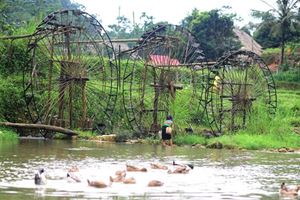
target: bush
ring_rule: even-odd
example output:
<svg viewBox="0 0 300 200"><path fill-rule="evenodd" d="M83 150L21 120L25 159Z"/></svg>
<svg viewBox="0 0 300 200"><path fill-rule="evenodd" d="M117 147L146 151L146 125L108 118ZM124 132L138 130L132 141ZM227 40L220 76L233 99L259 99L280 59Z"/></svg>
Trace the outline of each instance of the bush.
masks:
<svg viewBox="0 0 300 200"><path fill-rule="evenodd" d="M79 133L78 137L82 139L91 139L95 137L96 135L97 137L97 133L90 131L78 131Z"/></svg>
<svg viewBox="0 0 300 200"><path fill-rule="evenodd" d="M13 129L5 128L0 128L0 141L16 141L18 137L18 136L15 131L11 130Z"/></svg>
<svg viewBox="0 0 300 200"><path fill-rule="evenodd" d="M133 133L128 131L118 131L116 134L116 142L126 142L128 140L133 138Z"/></svg>
<svg viewBox="0 0 300 200"><path fill-rule="evenodd" d="M25 116L26 110L25 103L23 97L23 86L22 88L23 80L23 69L28 60L28 55L26 50L27 42L24 40L14 40L13 42L7 41L1 41L0 44L0 103L0 118L3 119L14 122L19 121L27 121Z"/></svg>
<svg viewBox="0 0 300 200"><path fill-rule="evenodd" d="M12 76L8 78L2 77L0 75L0 103L1 101L0 108L0 118L13 122L22 121L27 121L25 114L26 112L26 107L25 102L23 98L23 90L21 84L22 84L20 76Z"/></svg>
<svg viewBox="0 0 300 200"><path fill-rule="evenodd" d="M15 40L14 42L6 41L2 41L0 44L0 72L1 74L6 76L14 74L22 74L25 64L27 64L29 59L29 56L27 52L27 42L24 40Z"/></svg>

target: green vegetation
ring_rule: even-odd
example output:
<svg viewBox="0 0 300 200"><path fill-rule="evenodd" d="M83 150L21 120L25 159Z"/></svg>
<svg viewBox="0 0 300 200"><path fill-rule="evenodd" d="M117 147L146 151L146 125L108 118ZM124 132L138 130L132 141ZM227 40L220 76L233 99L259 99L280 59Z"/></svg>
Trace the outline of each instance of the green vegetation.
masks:
<svg viewBox="0 0 300 200"><path fill-rule="evenodd" d="M275 7L271 6L269 11L265 12L258 11L254 10L252 14L255 17L263 21L257 25L257 28L254 33L254 38L261 44L266 48L275 47L281 47L280 54L280 64L283 64L284 62L285 49L287 42L294 42L298 40L300 35L299 18L300 11L299 10L299 0L277 0ZM265 3L269 6L271 5Z"/></svg>
<svg viewBox="0 0 300 200"><path fill-rule="evenodd" d="M0 142L3 141L16 141L18 138L17 134L16 133L16 132L11 129L5 128L0 128Z"/></svg>
<svg viewBox="0 0 300 200"><path fill-rule="evenodd" d="M198 144L207 145L208 139L204 138L203 136L195 135L176 135L174 139L174 143L177 145L194 145Z"/></svg>
<svg viewBox="0 0 300 200"><path fill-rule="evenodd" d="M18 29L26 27L27 28L30 23L34 22L37 24L41 22L44 17L52 12L62 9L83 8L83 6L75 3L73 3L69 0L35 0L31 1L15 0L14 1L8 0L1 0L0 5L0 33L3 33L7 35L16 34L15 31L19 30ZM30 31L26 33L31 33Z"/></svg>
<svg viewBox="0 0 300 200"><path fill-rule="evenodd" d="M220 137L208 139L205 138L199 134L189 135L177 134L174 140L176 144L181 145L186 144L193 145L197 144L206 145L210 145L218 142L222 144L224 148L239 148L255 150L256 149L269 149L286 147L289 148L300 148L300 133L296 132L300 126L300 94L294 91L286 90L278 90L278 107L276 115L271 118L265 114L267 113L262 109L252 114L246 128L234 133L228 133Z"/></svg>
<svg viewBox="0 0 300 200"><path fill-rule="evenodd" d="M94 132L90 131L80 131L79 129L79 134L78 138L83 139L90 139L95 137L96 136L98 135Z"/></svg>
<svg viewBox="0 0 300 200"><path fill-rule="evenodd" d="M262 56L267 65L282 62L273 77L280 89L278 93L278 108L275 116L268 116L264 107L255 107L247 123L246 128L233 133L227 132L223 136L209 139L202 136L203 131L209 128L204 116L202 108L194 109L198 103L199 96L194 96L190 81L192 80L189 69L182 69L175 71L168 71L174 75L180 76L180 81L186 89L176 91L176 100L162 101L173 113L177 132L173 142L178 145L194 145L199 144L212 147L214 143L220 143L226 148L258 149L287 147L294 148L300 148L300 138L299 134L300 124L300 92L294 89L300 88L300 47L299 40L300 34L299 29L300 10L293 7L286 7L294 5L295 0L277 0L278 9L275 13L269 12L265 13L254 11L253 15L263 20L260 24L252 25L255 37L265 48L273 47L265 50ZM25 101L23 87L23 70L30 58L27 51L28 38L20 40L0 40L0 121L23 122L31 122L26 106L29 96ZM195 8L191 13L182 20L182 25L190 30L198 40L201 48L207 59L216 60L226 51L240 49L240 44L236 40L233 31L235 14L225 14L224 10L214 10L201 12ZM20 0L15 1L5 0L0 2L0 35L20 35L33 33L36 27L48 13L66 8L82 8L82 6L67 0L24 1ZM133 24L124 16L117 17L117 23L109 26L108 34L112 38L137 38L156 25L153 21L153 17L143 13L141 17L142 24ZM114 131L117 135L117 141L122 142L140 136L132 132L125 118L122 98L119 98L114 111L115 122ZM35 53L41 58L36 61L37 65L43 66L44 71L40 71L43 78L35 81L41 90L33 91L36 98L45 99L37 109L43 109L48 96L43 92L47 84L47 69L48 61L43 60L44 53L41 49ZM103 118L104 112L98 107L105 100L101 92L102 101L93 93L87 110L88 114L95 113L94 117ZM0 128L0 140L16 140L17 134L11 129ZM154 91L152 88L144 94L143 108L153 109L153 99ZM135 74L133 82L140 83L144 72L144 63L137 61L135 65ZM80 95L80 90L75 90L77 100L74 104L74 115L80 120L81 114L82 99ZM94 73L94 79L89 81L89 86L94 92L99 85L104 85ZM85 139L95 138L97 133L90 131L80 131L78 138ZM243 72L225 75L231 80L242 82L245 76ZM98 63L97 58L90 55L81 55L82 62L89 63ZM126 64L126 58L121 58L121 64L120 75L123 76ZM161 142L155 137L151 136L145 139L147 142L156 144ZM152 72L147 72L148 80L147 84L151 85L153 78ZM191 126L193 128L194 134L186 134L184 129ZM132 99L137 101L140 93L132 93ZM149 124L153 116L147 116L143 122ZM255 78L252 83L260 87L262 83L257 83ZM57 78L60 71L60 67L54 72ZM65 138L65 135L57 135L56 138ZM124 89L129 89L131 85L124 85ZM109 71L100 71L107 76ZM59 97L56 89L53 96ZM118 96L122 97L122 91L119 90ZM160 97L167 99L168 94ZM249 91L249 97L254 91ZM283 63L282 55L285 59ZM108 61L105 57L103 61ZM94 71L98 69L96 65Z"/></svg>
<svg viewBox="0 0 300 200"><path fill-rule="evenodd" d="M226 52L236 50L241 47L239 41L234 37L236 37L233 31L235 14L225 14L224 10L213 10L206 12L201 12L195 8L191 14L185 18L182 22L183 26L188 28L194 34L201 45L201 49L203 49L206 58L215 61Z"/></svg>
<svg viewBox="0 0 300 200"><path fill-rule="evenodd" d="M300 84L300 70L293 70L295 71L289 70L291 71L282 72L275 74L274 75L275 82L276 81L281 83L282 82L284 82L296 83Z"/></svg>

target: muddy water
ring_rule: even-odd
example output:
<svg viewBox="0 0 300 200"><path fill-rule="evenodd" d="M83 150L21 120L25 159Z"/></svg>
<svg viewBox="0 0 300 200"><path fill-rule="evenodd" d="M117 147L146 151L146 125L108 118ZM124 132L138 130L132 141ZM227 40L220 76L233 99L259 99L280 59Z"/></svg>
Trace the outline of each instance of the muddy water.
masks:
<svg viewBox="0 0 300 200"><path fill-rule="evenodd" d="M283 181L290 185L299 183L299 175L300 153L279 153L260 151L214 150L183 147L166 148L159 145L130 144L107 144L82 141L60 141L23 139L15 143L0 143L0 199L240 199L281 199L278 194L279 185ZM128 172L126 177L134 177L137 183L133 185L127 185L120 183L113 183L110 187L102 189L89 187L86 180L101 180L109 184L109 176L113 176L115 171L125 169L125 163L147 168L149 172ZM167 165L173 169L171 164L173 160L179 163L191 163L196 167L187 174L169 174L165 171L150 169L150 163L159 163ZM34 173L38 168L44 168L46 172L47 184L43 186L36 186L33 181ZM80 170L81 183L70 182L66 177L67 169L72 166L78 166ZM147 187L147 183L153 179L163 181L165 186L153 188Z"/></svg>

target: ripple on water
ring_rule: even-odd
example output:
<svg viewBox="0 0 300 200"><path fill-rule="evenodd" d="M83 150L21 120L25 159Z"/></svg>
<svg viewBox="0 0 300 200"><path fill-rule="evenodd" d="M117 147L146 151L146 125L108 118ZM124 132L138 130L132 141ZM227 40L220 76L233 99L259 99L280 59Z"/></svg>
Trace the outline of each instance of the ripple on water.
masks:
<svg viewBox="0 0 300 200"><path fill-rule="evenodd" d="M73 151L93 151L97 150L98 151L103 149L95 148L83 147L79 147L77 148L65 148L66 150Z"/></svg>

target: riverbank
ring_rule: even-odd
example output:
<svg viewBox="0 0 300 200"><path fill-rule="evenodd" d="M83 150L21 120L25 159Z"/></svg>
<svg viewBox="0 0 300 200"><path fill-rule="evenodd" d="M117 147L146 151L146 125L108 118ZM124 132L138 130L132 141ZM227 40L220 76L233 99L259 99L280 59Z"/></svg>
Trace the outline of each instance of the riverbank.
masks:
<svg viewBox="0 0 300 200"><path fill-rule="evenodd" d="M244 133L226 134L222 136L218 137L208 138L201 135L191 134L179 134L174 137L174 144L177 146L190 146L196 148L228 149L234 149L257 150L272 150L276 151L285 152L300 151L300 134L292 132L285 134L272 133L262 134L254 134ZM118 141L118 136L114 134L108 135L96 136L92 135L88 136L85 132L85 136L83 139L80 135L77 139L81 139L96 142L122 143L137 144L160 144L161 140L157 137L150 137L142 139L129 139L122 141Z"/></svg>
<svg viewBox="0 0 300 200"><path fill-rule="evenodd" d="M207 138L207 136L203 136L201 131L194 130L194 134L188 134L177 131L177 133L174 137L174 143L178 146L188 145L209 148L243 149L252 150L257 150L266 149L273 150L285 148L292 149L300 149L300 94L298 90L294 90L278 89L278 94L277 111L275 115L269 116L263 108L258 108L247 121L246 128L232 133L229 132L219 137ZM119 131L114 135L109 135L101 136L94 132L90 131L83 131L77 130L80 134L73 139L86 140L92 140L98 142L122 142L135 143L160 144L160 141L158 137L152 137L136 140L130 131ZM18 135L14 131L13 129L1 128L0 131L0 140L17 140ZM67 137L62 134L56 134L54 139L64 139Z"/></svg>
<svg viewBox="0 0 300 200"><path fill-rule="evenodd" d="M238 133L232 134L228 134L218 137L211 138L207 138L201 135L191 134L179 134L174 137L174 144L177 146L189 146L194 148L223 149L233 149L256 150L267 150L283 152L292 152L300 150L300 135L294 132L290 132L290 133L282 135L277 133L260 134ZM82 140L105 143L116 143L139 144L154 144L158 145L162 142L156 137L150 137L142 139L130 139L118 141L118 136L114 134L101 136L91 132L80 132L79 136L72 139L78 140ZM0 131L0 141L14 141L18 140L18 135L11 130L3 129L3 127ZM58 136L53 139L65 139L62 137L58 137Z"/></svg>
<svg viewBox="0 0 300 200"><path fill-rule="evenodd" d="M205 148L228 149L236 149L257 150L261 150L265 149L272 150L281 149L283 148L297 150L300 148L300 136L294 133L284 134L286 135L275 134L277 133L271 134L263 134L265 135L243 133L243 134L224 135L220 137L212 138L205 138L201 136L193 135L182 135L176 136L174 140L176 145L188 145L201 147Z"/></svg>

